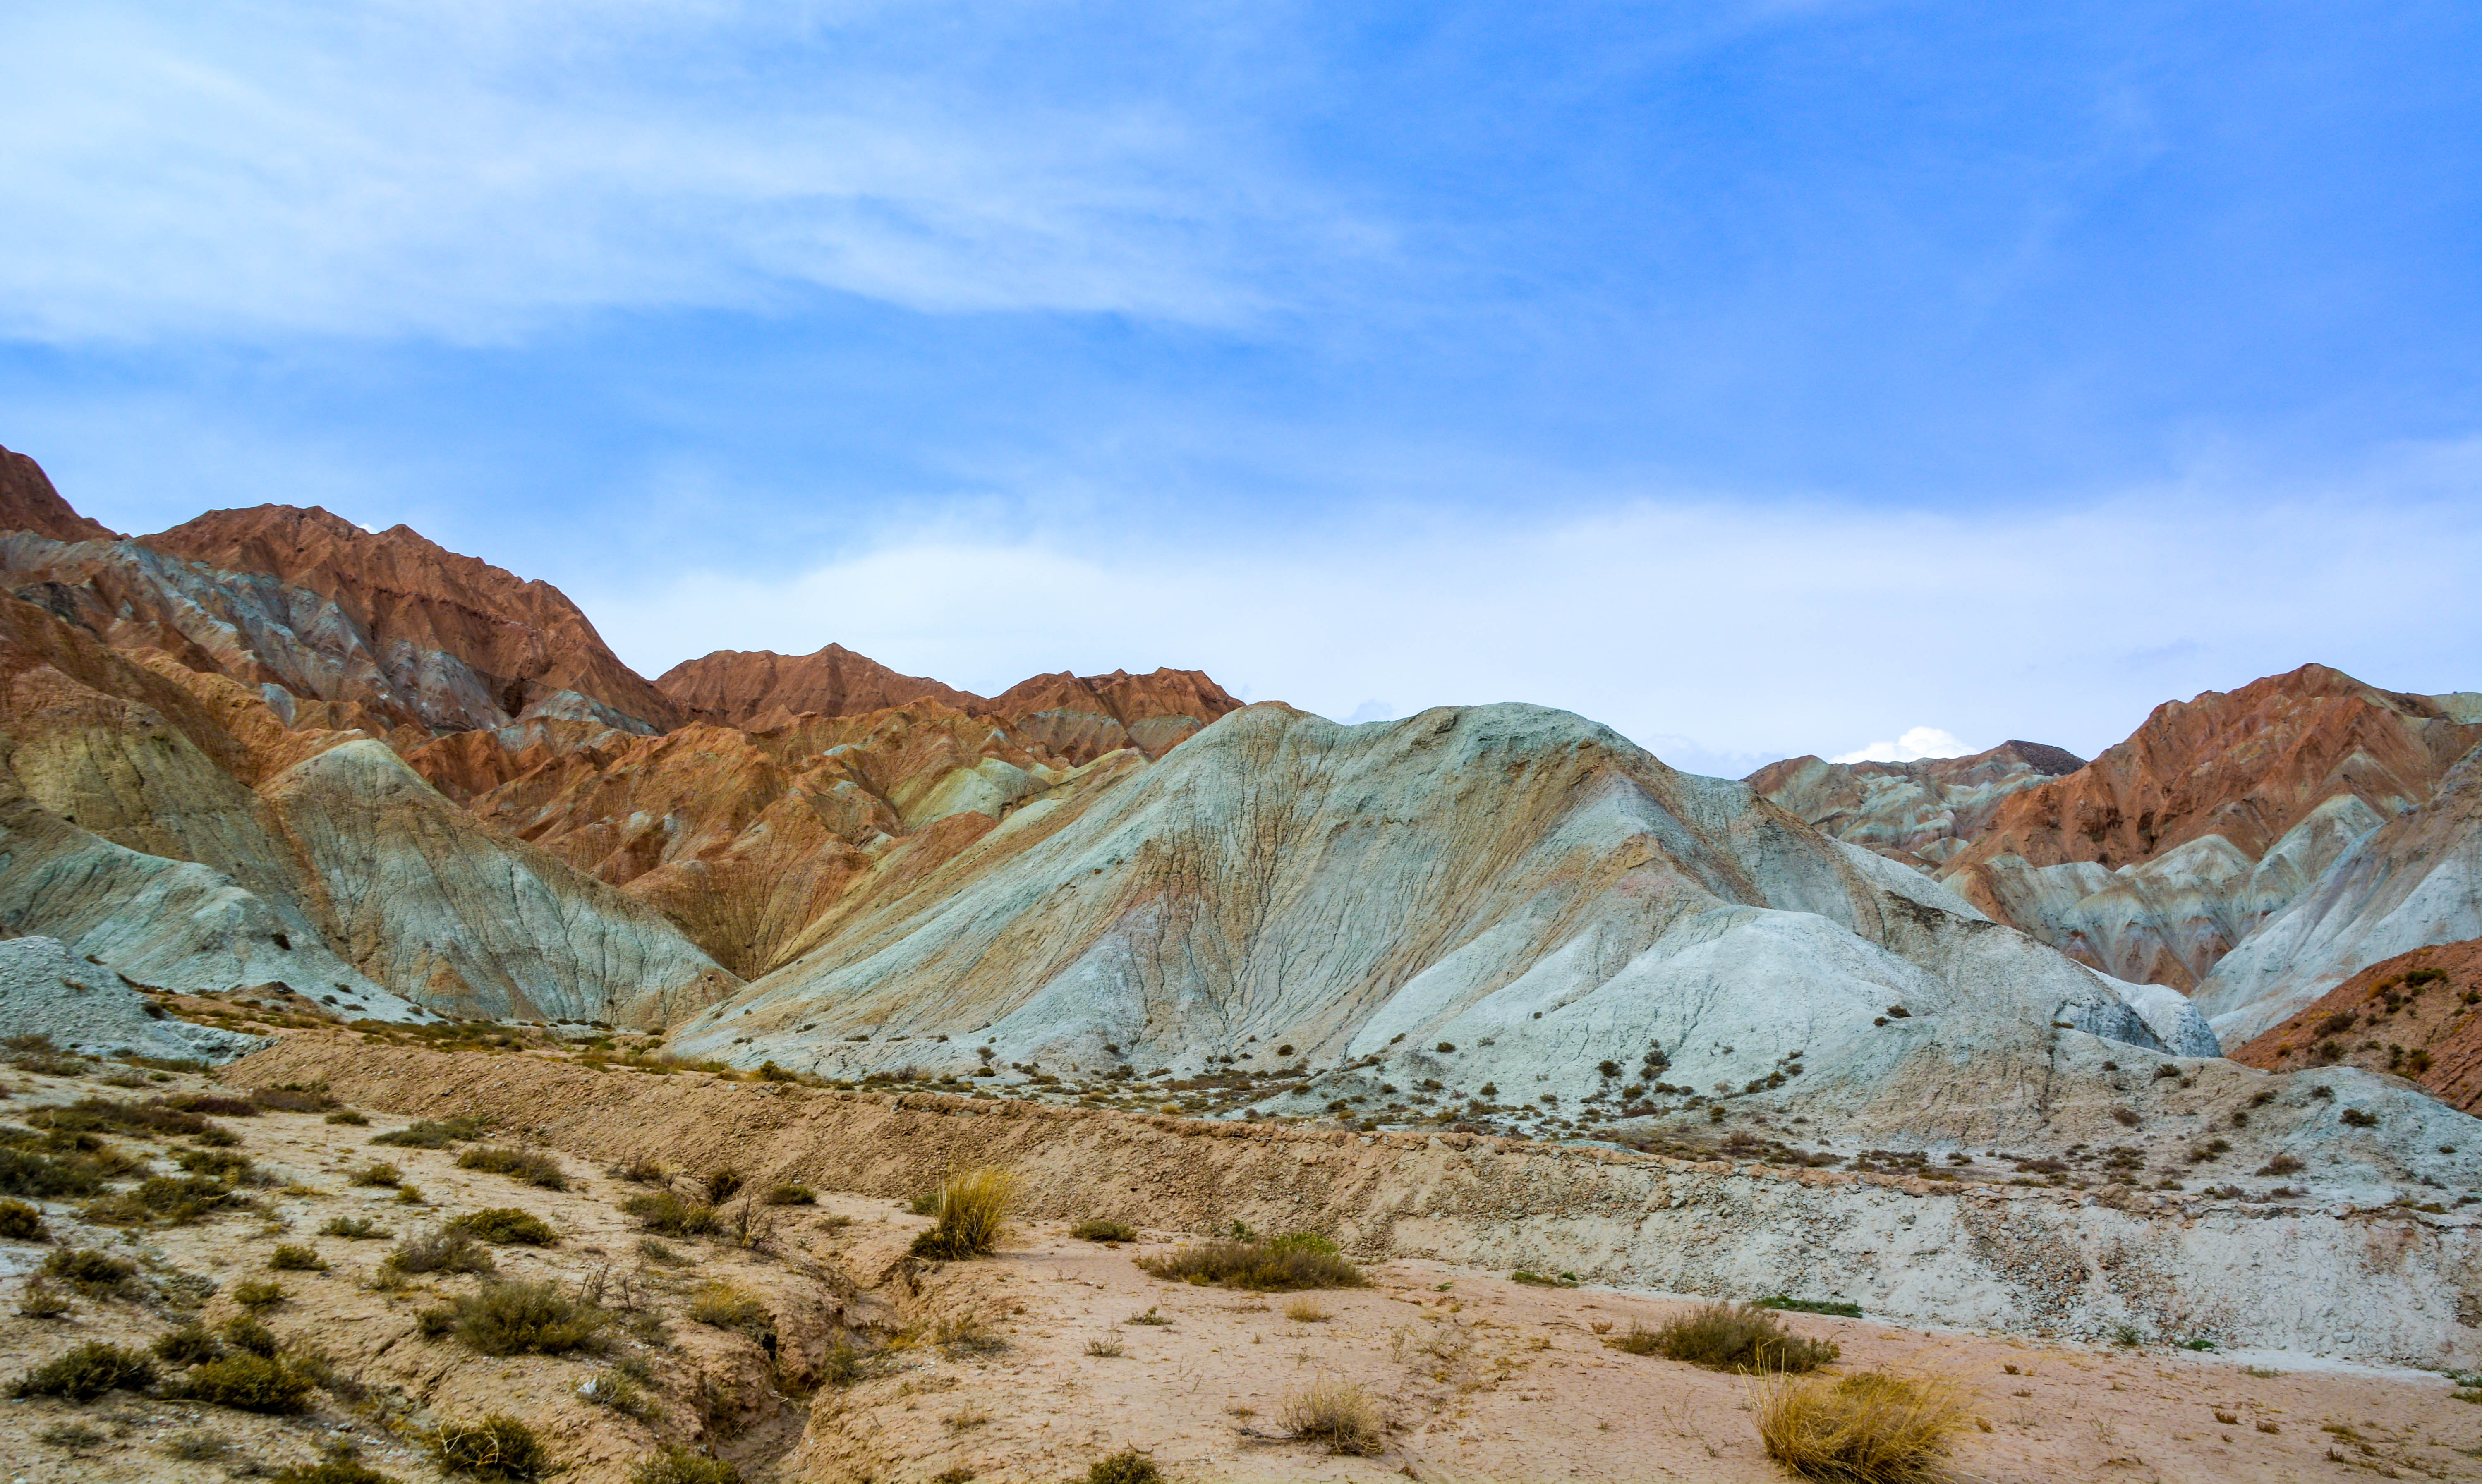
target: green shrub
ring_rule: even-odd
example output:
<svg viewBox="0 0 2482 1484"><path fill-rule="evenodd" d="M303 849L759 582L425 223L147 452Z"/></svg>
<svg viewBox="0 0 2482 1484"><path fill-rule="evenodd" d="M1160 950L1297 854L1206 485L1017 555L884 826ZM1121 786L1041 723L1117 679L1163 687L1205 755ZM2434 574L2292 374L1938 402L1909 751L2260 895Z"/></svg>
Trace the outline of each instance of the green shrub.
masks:
<svg viewBox="0 0 2482 1484"><path fill-rule="evenodd" d="M730 1463L705 1457L683 1447L670 1446L643 1461L630 1475L630 1484L742 1484L742 1476Z"/></svg>
<svg viewBox="0 0 2482 1484"><path fill-rule="evenodd" d="M450 1230L465 1232L484 1241L498 1244L517 1244L543 1247L556 1245L559 1239L553 1229L540 1217L519 1208L502 1207L473 1212L448 1223Z"/></svg>
<svg viewBox="0 0 2482 1484"><path fill-rule="evenodd" d="M434 1454L443 1471L494 1484L524 1484L541 1478L551 1467L550 1458L530 1426L505 1414L489 1414L477 1423L442 1423L433 1441Z"/></svg>
<svg viewBox="0 0 2482 1484"><path fill-rule="evenodd" d="M1096 1461L1091 1465L1086 1477L1086 1484L1161 1484L1162 1474L1150 1456L1134 1447L1128 1447Z"/></svg>
<svg viewBox="0 0 2482 1484"><path fill-rule="evenodd" d="M444 1121L421 1120L403 1128L374 1136L369 1142L374 1145L437 1150L457 1142L467 1142L483 1136L484 1121L470 1117L460 1117Z"/></svg>
<svg viewBox="0 0 2482 1484"><path fill-rule="evenodd" d="M316 1465L299 1466L278 1470L269 1476L273 1484L402 1484L397 1478L363 1465L349 1444L337 1448L326 1459Z"/></svg>
<svg viewBox="0 0 2482 1484"><path fill-rule="evenodd" d="M1139 1259L1138 1266L1153 1275L1171 1280L1268 1291L1363 1286L1369 1281L1354 1264L1342 1258L1335 1244L1314 1233L1301 1232L1254 1241L1217 1239L1181 1248L1169 1255Z"/></svg>
<svg viewBox="0 0 2482 1484"><path fill-rule="evenodd" d="M74 1401L88 1401L116 1389L143 1390L153 1383L157 1375L153 1364L142 1354L108 1343L88 1340L52 1361L26 1372L13 1387L12 1394L18 1397L58 1396Z"/></svg>
<svg viewBox="0 0 2482 1484"><path fill-rule="evenodd" d="M39 1242L49 1240L48 1229L39 1208L22 1201L13 1200L0 1200L0 1238Z"/></svg>
<svg viewBox="0 0 2482 1484"><path fill-rule="evenodd" d="M468 1231L451 1225L432 1233L405 1238L398 1243L383 1262L390 1270L409 1274L447 1273L488 1273L495 1270L492 1259Z"/></svg>
<svg viewBox="0 0 2482 1484"><path fill-rule="evenodd" d="M201 1325L194 1322L159 1335L150 1346L156 1357L170 1364L185 1365L199 1364L216 1359L223 1353L223 1345Z"/></svg>
<svg viewBox="0 0 2482 1484"><path fill-rule="evenodd" d="M488 1283L474 1294L459 1296L449 1305L449 1332L478 1353L494 1356L565 1353L590 1346L610 1318L600 1310L560 1292L555 1285L547 1281L533 1283Z"/></svg>
<svg viewBox="0 0 2482 1484"><path fill-rule="evenodd" d="M402 1172L396 1165L384 1162L374 1162L363 1167L353 1176L351 1183L357 1186L385 1187L398 1187L402 1180Z"/></svg>
<svg viewBox="0 0 2482 1484"><path fill-rule="evenodd" d="M54 1156L17 1148L0 1148L0 1195L44 1198L90 1196L103 1189L104 1174L89 1161L72 1156Z"/></svg>
<svg viewBox="0 0 2482 1484"><path fill-rule="evenodd" d="M367 1116L354 1109L343 1109L327 1115L324 1121L327 1125L354 1126L366 1126L369 1123Z"/></svg>
<svg viewBox="0 0 2482 1484"><path fill-rule="evenodd" d="M1126 1223L1100 1218L1089 1218L1078 1223L1069 1230L1071 1237L1099 1242L1133 1242L1139 1239L1137 1230Z"/></svg>
<svg viewBox="0 0 2482 1484"><path fill-rule="evenodd" d="M544 1189L566 1190L568 1184L564 1171L556 1159L537 1152L495 1146L481 1146L462 1153L457 1162L459 1167L503 1175Z"/></svg>
<svg viewBox="0 0 2482 1484"><path fill-rule="evenodd" d="M299 1244L278 1244L270 1255L268 1264L271 1269L282 1271L327 1271L329 1265L312 1248Z"/></svg>
<svg viewBox="0 0 2482 1484"><path fill-rule="evenodd" d="M811 1206L816 1204L817 1196L812 1188L797 1183L785 1183L772 1187L766 1199L768 1205L780 1206Z"/></svg>
<svg viewBox="0 0 2482 1484"><path fill-rule="evenodd" d="M1014 1198L1014 1179L1005 1171L990 1166L952 1173L939 1191L936 1211L937 1225L916 1236L911 1249L915 1256L946 1259L969 1259L992 1252L1005 1228L1006 1216Z"/></svg>
<svg viewBox="0 0 2482 1484"><path fill-rule="evenodd" d="M173 1156L176 1163L185 1173L231 1183L240 1181L251 1173L254 1164L248 1156L224 1150L200 1149L180 1151Z"/></svg>
<svg viewBox="0 0 2482 1484"><path fill-rule="evenodd" d="M314 1384L274 1358L241 1351L193 1367L179 1382L178 1394L190 1399L242 1411L268 1414L291 1414L301 1411Z"/></svg>
<svg viewBox="0 0 2482 1484"><path fill-rule="evenodd" d="M1628 1333L1606 1343L1630 1354L1655 1355L1714 1369L1748 1372L1807 1372L1834 1361L1840 1351L1834 1343L1810 1340L1788 1331L1772 1312L1751 1306L1721 1302L1703 1306L1651 1331L1634 1323Z"/></svg>
<svg viewBox="0 0 2482 1484"><path fill-rule="evenodd" d="M91 1249L62 1249L47 1256L41 1270L45 1275L66 1283L83 1295L93 1297L117 1292L134 1278L137 1270L135 1263Z"/></svg>
<svg viewBox="0 0 2482 1484"><path fill-rule="evenodd" d="M246 1280L234 1285L230 1295L234 1302L245 1308L253 1310L270 1307L284 1301L287 1295L280 1285L269 1280Z"/></svg>
<svg viewBox="0 0 2482 1484"><path fill-rule="evenodd" d="M385 1234L371 1218L363 1217L340 1217L330 1219L320 1228L319 1234L356 1240L375 1238Z"/></svg>
<svg viewBox="0 0 2482 1484"><path fill-rule="evenodd" d="M713 1206L686 1202L669 1189L628 1198L621 1206L623 1212L639 1220L647 1230L667 1235L691 1236L707 1233L715 1229L717 1219Z"/></svg>
<svg viewBox="0 0 2482 1484"><path fill-rule="evenodd" d="M249 1313L230 1318L222 1328L224 1338L237 1349L265 1358L274 1358L280 1348L277 1337L260 1320Z"/></svg>

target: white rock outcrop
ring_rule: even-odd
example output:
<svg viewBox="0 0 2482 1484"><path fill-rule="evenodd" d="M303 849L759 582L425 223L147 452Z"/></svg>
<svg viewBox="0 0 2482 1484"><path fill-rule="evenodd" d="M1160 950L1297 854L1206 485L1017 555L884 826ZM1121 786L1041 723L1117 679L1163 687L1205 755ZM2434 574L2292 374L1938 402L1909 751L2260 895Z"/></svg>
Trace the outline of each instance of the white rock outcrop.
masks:
<svg viewBox="0 0 2482 1484"><path fill-rule="evenodd" d="M225 1061L264 1047L269 1040L177 1020L110 969L89 963L57 940L39 936L0 940L0 1025L12 1036L42 1035L63 1049L102 1056L130 1053L172 1060Z"/></svg>

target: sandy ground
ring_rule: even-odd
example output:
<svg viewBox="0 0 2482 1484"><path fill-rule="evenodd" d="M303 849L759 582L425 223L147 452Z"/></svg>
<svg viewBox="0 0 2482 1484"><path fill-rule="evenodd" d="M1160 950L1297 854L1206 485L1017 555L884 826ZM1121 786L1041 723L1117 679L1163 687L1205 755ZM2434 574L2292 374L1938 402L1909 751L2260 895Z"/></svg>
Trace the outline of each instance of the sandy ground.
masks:
<svg viewBox="0 0 2482 1484"><path fill-rule="evenodd" d="M1114 1248L1070 1238L1060 1221L1023 1222L992 1260L923 1265L902 1255L922 1221L884 1199L824 1193L818 1206L786 1207L769 1252L683 1240L651 1257L617 1204L639 1189L570 1156L565 1193L455 1167L456 1150L371 1149L368 1138L408 1120L375 1113L365 1128L277 1113L221 1121L277 1183L258 1192L269 1211L135 1234L77 1226L71 1203L43 1203L61 1239L140 1257L155 1279L277 1277L289 1296L264 1317L288 1344L317 1346L368 1391L357 1402L322 1391L308 1416L276 1419L122 1392L78 1407L47 1399L0 1402L0 1480L206 1480L314 1459L330 1441L355 1439L368 1462L407 1480L435 1479L421 1442L439 1421L505 1410L532 1421L578 1484L617 1483L662 1441L692 1442L736 1461L751 1480L1065 1480L1121 1446L1148 1448L1172 1480L1730 1480L1782 1478L1757 1443L1748 1380L1611 1350L1600 1337L1682 1311L1689 1300L1598 1288L1542 1289L1469 1267L1408 1259L1372 1265L1372 1287L1302 1296L1324 1318L1287 1314L1295 1301L1152 1280L1131 1259L1174 1247L1177 1232ZM2362 1476L2482 1477L2482 1408L2455 1401L2440 1375L2312 1367L2293 1359L2092 1347L1794 1314L1791 1327L1843 1346L1841 1366L1941 1372L1964 1381L1988 1427L1960 1440L1954 1472L1962 1479L2297 1480ZM389 1242L315 1236L332 1215L367 1215L397 1236L463 1211L507 1205L540 1213L564 1234L555 1249L497 1248L503 1275L580 1283L603 1272L608 1301L664 1320L658 1343L616 1327L613 1352L595 1359L489 1359L415 1335L414 1313L474 1279L423 1280L402 1293L370 1286ZM0 1243L0 1374L11 1376L86 1338L141 1342L190 1316L175 1301L80 1300L66 1319L32 1320L14 1312L26 1274L49 1248ZM1358 1383L1380 1400L1389 1428L1380 1456L1343 1459L1278 1435L1285 1395L1317 1377ZM760 1300L779 1338L775 1364L753 1339L683 1316L698 1284L726 1279ZM629 1356L646 1365L654 1406L642 1422L580 1398L578 1385ZM66 1079L15 1075L0 1118L88 1093L145 1097ZM350 1178L376 1156L397 1165L430 1204L416 1208ZM822 1359L848 1333L875 1356L858 1384L823 1384ZM266 1273L266 1255L277 1241L307 1241L332 1265L329 1273ZM198 1429L229 1439L229 1458L182 1464L163 1452L171 1437ZM38 1439L66 1422L93 1428L103 1442L75 1450ZM961 1325L980 1325L1000 1349L939 1343ZM132 1154L162 1156L179 1141L114 1140ZM221 1294L197 1312L212 1324L235 1312Z"/></svg>

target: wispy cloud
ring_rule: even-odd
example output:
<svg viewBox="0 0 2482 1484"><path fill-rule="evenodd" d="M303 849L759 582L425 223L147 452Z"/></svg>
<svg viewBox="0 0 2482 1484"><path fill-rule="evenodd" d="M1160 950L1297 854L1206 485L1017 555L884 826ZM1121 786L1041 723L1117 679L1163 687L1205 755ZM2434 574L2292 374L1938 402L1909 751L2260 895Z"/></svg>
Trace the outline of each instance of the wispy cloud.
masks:
<svg viewBox="0 0 2482 1484"><path fill-rule="evenodd" d="M501 7L266 3L234 13L112 5L17 9L0 20L0 185L13 203L0 232L0 334L53 341L312 331L506 341L577 309L773 305L789 293L827 290L937 310L1092 310L1228 325L1264 307L1278 264L1307 252L1331 258L1379 247L1385 235L1302 182L1277 179L1238 133L1219 133L1175 91L1141 85L1043 89L1008 71L1008 42L1031 48L1063 19L1022 7L920 8L892 36L881 8L552 4Z"/></svg>

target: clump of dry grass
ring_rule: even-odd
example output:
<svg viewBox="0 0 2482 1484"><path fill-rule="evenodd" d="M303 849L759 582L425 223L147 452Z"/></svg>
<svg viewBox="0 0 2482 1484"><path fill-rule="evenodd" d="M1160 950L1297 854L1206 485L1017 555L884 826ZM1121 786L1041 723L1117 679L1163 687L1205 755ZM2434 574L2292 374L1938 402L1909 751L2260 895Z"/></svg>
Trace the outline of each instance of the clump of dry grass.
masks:
<svg viewBox="0 0 2482 1484"><path fill-rule="evenodd" d="M985 1255L994 1250L1005 1229L1007 1213L1014 1200L1014 1176L997 1167L980 1167L951 1174L940 1188L933 1212L937 1225L916 1236L911 1249L915 1256L942 1259L965 1259Z"/></svg>
<svg viewBox="0 0 2482 1484"><path fill-rule="evenodd" d="M541 1188L566 1191L568 1184L565 1172L555 1158L536 1151L494 1146L479 1146L461 1154L457 1162L460 1167L503 1175Z"/></svg>
<svg viewBox="0 0 2482 1484"><path fill-rule="evenodd" d="M1714 1369L1752 1372L1807 1372L1835 1360L1840 1351L1835 1343L1811 1340L1788 1331L1772 1312L1750 1306L1722 1302L1703 1306L1651 1331L1634 1322L1627 1333L1604 1341L1613 1348L1636 1355L1655 1355Z"/></svg>
<svg viewBox="0 0 2482 1484"><path fill-rule="evenodd" d="M1138 1259L1138 1267L1158 1277L1201 1285L1213 1284L1263 1291L1364 1286L1368 1280L1356 1266L1342 1257L1334 1243L1314 1233L1299 1232L1259 1240L1218 1239L1184 1247L1165 1256Z"/></svg>
<svg viewBox="0 0 2482 1484"><path fill-rule="evenodd" d="M1929 1476L1947 1452L1949 1440L1970 1424L1962 1386L1941 1377L1897 1377L1879 1372L1862 1372L1838 1378L1797 1380L1781 1374L1756 1383L1757 1425L1767 1453L1798 1475L1855 1484L1897 1484Z"/></svg>
<svg viewBox="0 0 2482 1484"><path fill-rule="evenodd" d="M1284 1310L1286 1318L1296 1322L1311 1323L1324 1322L1332 1317L1332 1312L1312 1299L1299 1298L1288 1303Z"/></svg>
<svg viewBox="0 0 2482 1484"><path fill-rule="evenodd" d="M1382 1450L1383 1420L1377 1403L1361 1386L1338 1379L1323 1377L1286 1394L1279 1413L1279 1424L1293 1438L1325 1444L1333 1455L1373 1456Z"/></svg>

